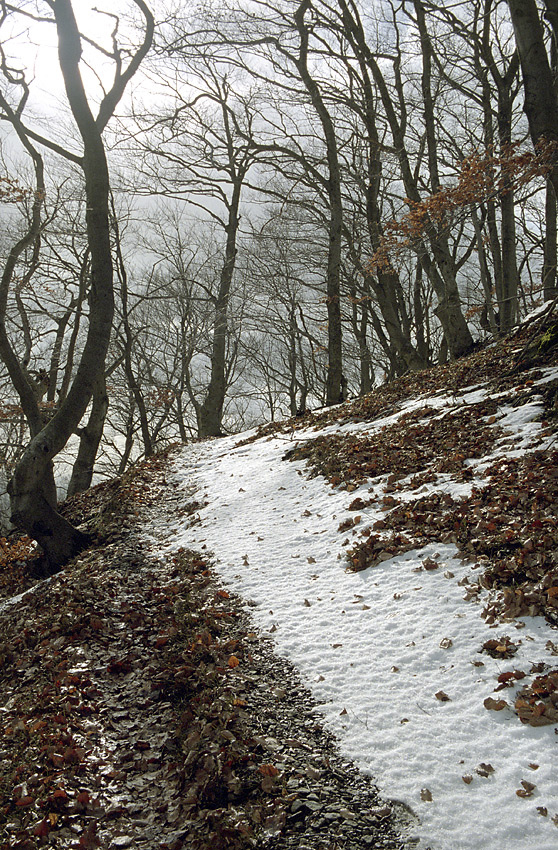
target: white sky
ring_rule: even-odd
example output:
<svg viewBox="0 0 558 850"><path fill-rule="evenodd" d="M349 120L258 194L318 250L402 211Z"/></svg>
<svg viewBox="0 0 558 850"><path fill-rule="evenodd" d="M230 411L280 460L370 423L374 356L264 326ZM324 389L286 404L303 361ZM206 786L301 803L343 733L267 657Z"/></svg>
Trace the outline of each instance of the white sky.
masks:
<svg viewBox="0 0 558 850"><path fill-rule="evenodd" d="M30 105L37 116L59 112L61 106L66 107L62 79L58 61L56 27L51 23L34 23L23 17L14 18L6 23L1 35L5 51L13 61L14 66L26 69L28 79L32 81ZM74 0L73 6L81 33L99 43L104 50L112 50L111 35L115 22L113 15L118 14L121 18L122 44L126 44L129 37L137 44L139 39L135 29L126 23L131 11L138 20L138 9L130 0L95 0ZM112 75L112 64L106 57L83 42L83 59L81 65L82 77L92 101L98 101L101 93L99 77L105 87L110 86ZM40 2L25 5L39 11L44 16L51 16L47 4Z"/></svg>

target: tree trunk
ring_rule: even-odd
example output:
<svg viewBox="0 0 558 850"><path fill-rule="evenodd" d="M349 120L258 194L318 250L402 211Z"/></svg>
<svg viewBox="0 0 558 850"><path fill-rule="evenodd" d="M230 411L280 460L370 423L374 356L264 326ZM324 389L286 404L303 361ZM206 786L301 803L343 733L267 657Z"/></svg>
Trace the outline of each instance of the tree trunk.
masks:
<svg viewBox="0 0 558 850"><path fill-rule="evenodd" d="M98 375L103 369L110 339L114 306L113 275L109 220L109 176L102 132L122 95L127 83L139 65L151 42L153 20L142 0L135 0L146 19L145 40L124 71L120 67L113 86L102 99L97 120L93 117L80 74L81 38L75 18L71 0L51 0L58 36L58 55L69 105L83 142L83 157L79 160L85 180L86 226L91 265L91 284L89 296L89 325L82 355L74 379L67 395L54 416L32 439L16 468L8 486L14 523L22 526L43 548L47 570L53 573L87 544L87 537L59 515L44 494L43 486L55 455L59 453L79 424L91 399Z"/></svg>
<svg viewBox="0 0 558 850"><path fill-rule="evenodd" d="M501 236L501 261L499 273L496 277L496 290L499 313L499 331L506 334L515 324L518 314L519 274L517 264L515 197L513 186L513 180L506 175L500 175L502 190L500 194ZM518 51L514 52L506 69L502 72L493 55L490 44L484 41L484 55L497 90L497 120L500 154L505 157L512 141L513 103L514 98L513 89L519 67Z"/></svg>
<svg viewBox="0 0 558 850"><path fill-rule="evenodd" d="M429 234L435 261L439 272L438 276L430 263L430 278L438 299L438 303L435 312L440 320L452 357L460 356L469 350L473 341L461 308L461 302L456 277L455 264L446 236L442 233L437 233L434 225ZM438 164L438 149L434 103L432 92L432 66L433 50L426 23L424 7L420 0L414 0L421 45L422 61L421 85L424 109L424 116L431 192L435 195L440 189L440 180ZM418 192L415 188L417 197L412 200L418 200Z"/></svg>
<svg viewBox="0 0 558 850"><path fill-rule="evenodd" d="M128 279L127 272L122 253L120 235L116 224L115 245L116 249L118 277L120 282L120 291L122 306L122 324L124 332L122 343L122 347L124 358L124 370L130 391L134 398L139 417L145 457L150 457L154 453L150 429L150 424L144 397L139 384L139 376L135 375L132 359L134 344L134 337L129 322ZM112 210L114 221L116 222L116 213L112 199L111 201Z"/></svg>
<svg viewBox="0 0 558 850"><path fill-rule="evenodd" d="M459 293L453 267L453 263L446 251L447 246L441 246L434 239L433 244L436 261L435 265L426 250L421 258L423 266L430 280L437 297L438 303L434 311L442 326L446 343L452 359L462 356L470 351L473 340L466 321L463 315Z"/></svg>
<svg viewBox="0 0 558 850"><path fill-rule="evenodd" d="M242 185L244 174L235 180L229 206L224 260L220 276L219 287L215 302L215 311L211 357L211 375L205 398L200 408L198 417L199 437L223 436L222 427L223 410L227 387L226 376L226 356L228 325L228 313L230 294L236 262L237 250L236 246L240 219L239 212Z"/></svg>
<svg viewBox="0 0 558 850"><path fill-rule="evenodd" d="M357 340L359 352L359 396L363 396L367 394L371 391L374 384L374 374L369 346L367 340L368 318L368 306L363 304L360 320L355 315L354 324L355 336Z"/></svg>
<svg viewBox="0 0 558 850"><path fill-rule="evenodd" d="M310 0L302 0L294 16L300 39L299 57L296 63L297 69L306 88L321 125L324 136L328 168L328 178L327 187L329 206L328 239L328 250L326 286L328 325L328 369L326 385L326 405L338 404L341 396L342 362L342 329L340 295L341 254L343 217L340 169L336 134L332 119L318 85L310 73L308 65L308 52L309 30L304 20L305 15L310 7Z"/></svg>
<svg viewBox="0 0 558 850"><path fill-rule="evenodd" d="M473 342L472 337L462 312L453 259L447 239L431 228L428 234L434 259L429 255L426 244L419 247L421 261L439 300L435 312L441 322L452 357L460 356L469 350ZM338 0L347 32L354 40L368 67L377 86L399 161L403 183L408 198L419 205L422 199L406 148L404 120L399 117L380 64L367 43L362 25L358 19L356 5L352 0ZM424 101L424 117L427 128L427 139L429 162L433 187L438 183L435 135L430 131L434 126L433 104L429 92L429 54L428 49L424 57L425 63L422 78ZM401 81L396 81L399 104L405 103ZM418 12L423 11L422 4L417 1L416 8Z"/></svg>
<svg viewBox="0 0 558 850"><path fill-rule="evenodd" d="M68 489L67 496L70 497L86 490L90 487L93 476L95 461L98 449L103 433L105 420L109 404L104 374L101 373L96 382L93 395L91 412L86 426L79 431L80 441L77 458L74 463Z"/></svg>
<svg viewBox="0 0 558 850"><path fill-rule="evenodd" d="M531 137L535 147L544 140L558 142L558 100L556 94L555 83L545 45L543 29L535 0L507 0L520 59L524 90L524 111L527 117ZM557 3L545 0L548 16L554 29L557 18ZM555 166L549 176L558 197L558 166Z"/></svg>
<svg viewBox="0 0 558 850"><path fill-rule="evenodd" d="M552 300L558 295L557 274L557 210L556 195L551 181L547 179L546 188L545 217L544 250L544 258L542 275L543 293L545 301Z"/></svg>
<svg viewBox="0 0 558 850"><path fill-rule="evenodd" d="M373 252L380 248L382 237L381 215L379 201L382 170L381 142L377 126L376 101L366 59L366 41L360 20L350 17L348 8L344 7L344 20L351 33L354 49L361 73L364 102L362 117L366 131L367 159L367 178L365 191L367 228ZM399 361L403 360L407 369L413 371L425 368L428 364L417 351L411 339L409 323L403 320L400 312L397 294L401 287L399 277L393 268L378 268L375 275L370 275L358 260L356 250L353 250L353 260L362 273L369 288L375 295L390 342L389 351L395 349ZM353 249L351 236L347 235L350 246Z"/></svg>

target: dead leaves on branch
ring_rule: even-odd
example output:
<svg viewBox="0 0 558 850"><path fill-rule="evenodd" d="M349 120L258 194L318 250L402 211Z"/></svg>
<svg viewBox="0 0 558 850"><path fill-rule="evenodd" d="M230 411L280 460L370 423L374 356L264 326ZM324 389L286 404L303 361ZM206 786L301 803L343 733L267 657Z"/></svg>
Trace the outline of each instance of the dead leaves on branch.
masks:
<svg viewBox="0 0 558 850"><path fill-rule="evenodd" d="M527 185L535 179L546 176L554 165L558 144L551 140L543 140L535 151L522 149L519 142L504 145L499 154L490 151L474 152L462 160L455 185L441 187L436 193L420 201L405 199L409 208L399 221L394 219L385 224L381 243L371 259L369 268L373 273L380 269L388 270L402 253L412 248L421 250L424 241L437 239L449 230L468 209Z"/></svg>

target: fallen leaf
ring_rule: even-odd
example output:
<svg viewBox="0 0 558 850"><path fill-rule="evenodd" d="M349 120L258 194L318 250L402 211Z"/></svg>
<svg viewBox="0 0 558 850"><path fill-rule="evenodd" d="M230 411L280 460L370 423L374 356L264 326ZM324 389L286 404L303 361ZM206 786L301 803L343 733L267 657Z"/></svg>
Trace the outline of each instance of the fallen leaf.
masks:
<svg viewBox="0 0 558 850"><path fill-rule="evenodd" d="M517 796L523 798L527 798L532 796L535 789L536 789L536 785L527 781L523 780L521 782L522 788L517 790L516 793Z"/></svg>
<svg viewBox="0 0 558 850"><path fill-rule="evenodd" d="M507 707L508 703L504 700L496 700L491 697L489 697L484 700L484 707L489 710L500 711Z"/></svg>
<svg viewBox="0 0 558 850"><path fill-rule="evenodd" d="M421 801L426 802L432 802L433 799L431 791L427 788L423 788L420 793L420 797Z"/></svg>
<svg viewBox="0 0 558 850"><path fill-rule="evenodd" d="M49 819L45 818L34 828L33 832L34 836L42 838L48 836L51 827L50 826Z"/></svg>
<svg viewBox="0 0 558 850"><path fill-rule="evenodd" d="M494 773L495 771L494 767L489 763L480 763L476 769L476 773L481 776L486 778Z"/></svg>
<svg viewBox="0 0 558 850"><path fill-rule="evenodd" d="M514 644L508 636L502 636L501 638L488 640L483 644L482 649L494 658L508 658L512 656L517 652L518 644Z"/></svg>
<svg viewBox="0 0 558 850"><path fill-rule="evenodd" d="M260 773L265 776L274 777L278 776L280 772L278 768L271 764L265 764L258 767Z"/></svg>
<svg viewBox="0 0 558 850"><path fill-rule="evenodd" d="M240 663L239 659L234 655L231 655L229 659L228 660L228 666L231 668L236 668Z"/></svg>
<svg viewBox="0 0 558 850"><path fill-rule="evenodd" d="M462 778L463 782L468 785L472 783L473 779L473 776L469 774L465 775L463 775Z"/></svg>
<svg viewBox="0 0 558 850"><path fill-rule="evenodd" d="M443 702L450 701L451 701L451 699L444 691L440 690L435 695L436 699Z"/></svg>

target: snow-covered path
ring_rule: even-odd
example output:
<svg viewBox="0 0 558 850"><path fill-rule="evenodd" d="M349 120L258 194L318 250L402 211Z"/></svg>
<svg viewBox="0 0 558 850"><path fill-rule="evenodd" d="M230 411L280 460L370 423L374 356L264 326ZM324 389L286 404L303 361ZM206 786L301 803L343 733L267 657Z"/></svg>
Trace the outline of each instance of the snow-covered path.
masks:
<svg viewBox="0 0 558 850"><path fill-rule="evenodd" d="M315 696L326 724L338 738L342 752L375 778L385 798L403 801L418 817L412 833L420 837L420 846L442 850L553 850L558 846L558 738L552 726L537 728L522 725L513 710L489 711L482 705L486 697L495 696L496 676L508 669L528 669L538 661L553 662L545 645L558 637L543 619L530 618L491 629L480 616L481 605L464 601L461 580L472 569L457 558L454 544L440 544L405 553L358 574L345 572L344 533L337 527L351 515L346 508L357 495L370 498L370 483L350 493L333 489L320 477L308 480L301 463L281 460L292 444L285 434L238 447L238 436L185 447L175 462L175 477L186 489L197 483L196 500L208 503L199 513L199 523L173 518L164 530L158 522L152 532L166 551L182 547L213 552L221 580L246 600L258 629L273 636L278 654L290 658ZM479 653L485 641L505 633L520 647L512 662ZM383 516L378 505L362 510L363 525ZM531 416L516 417L516 430L537 431ZM441 563L437 570L418 569L427 557ZM535 785L530 796L516 795ZM383 480L373 484L380 493Z"/></svg>

